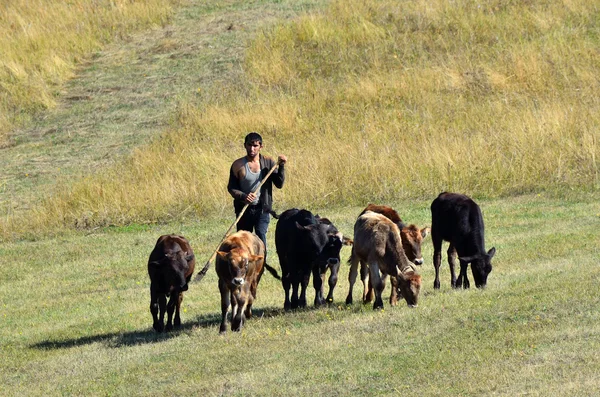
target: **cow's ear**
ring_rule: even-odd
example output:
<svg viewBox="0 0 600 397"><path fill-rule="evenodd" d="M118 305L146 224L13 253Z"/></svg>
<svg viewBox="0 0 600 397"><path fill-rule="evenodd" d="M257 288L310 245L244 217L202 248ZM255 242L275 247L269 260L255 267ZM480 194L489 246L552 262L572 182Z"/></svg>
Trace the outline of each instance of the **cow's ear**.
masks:
<svg viewBox="0 0 600 397"><path fill-rule="evenodd" d="M459 260L464 261L462 262L470 263L478 259L481 259L481 255L472 255L474 256L459 257Z"/></svg>
<svg viewBox="0 0 600 397"><path fill-rule="evenodd" d="M401 277L405 280L410 280L416 273L417 275L416 269L414 266L410 265L406 267L401 271Z"/></svg>
<svg viewBox="0 0 600 397"><path fill-rule="evenodd" d="M295 222L296 226L297 229L300 230L308 230L308 227L307 226L303 226L301 225L297 222Z"/></svg>
<svg viewBox="0 0 600 397"><path fill-rule="evenodd" d="M487 254L490 260L495 255L496 251L495 247L492 247L487 253Z"/></svg>
<svg viewBox="0 0 600 397"><path fill-rule="evenodd" d="M227 260L227 257L228 253L226 252L221 251L217 251L217 256L223 260Z"/></svg>
<svg viewBox="0 0 600 397"><path fill-rule="evenodd" d="M348 246L353 245L353 239L347 238L349 237L344 236L343 239L343 245L344 245Z"/></svg>
<svg viewBox="0 0 600 397"><path fill-rule="evenodd" d="M263 259L265 257L261 255L250 255L249 257L250 261L255 262L257 262Z"/></svg>
<svg viewBox="0 0 600 397"><path fill-rule="evenodd" d="M420 232L423 239L427 237L430 233L431 232L431 228L430 227L426 227L422 229L421 230Z"/></svg>

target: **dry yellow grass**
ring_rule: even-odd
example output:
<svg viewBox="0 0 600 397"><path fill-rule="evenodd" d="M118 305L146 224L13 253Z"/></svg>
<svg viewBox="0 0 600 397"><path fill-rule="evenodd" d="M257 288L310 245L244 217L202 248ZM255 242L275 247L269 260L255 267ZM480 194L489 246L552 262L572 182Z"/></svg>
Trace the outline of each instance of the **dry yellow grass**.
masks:
<svg viewBox="0 0 600 397"><path fill-rule="evenodd" d="M140 148L121 168L81 181L40 206L28 219L9 220L11 231L32 223L37 230L76 225L90 226L134 222L150 222L228 210L230 203L225 187L230 162L243 154L242 138L248 131L259 130L265 138L267 155L287 154L289 178L284 189L275 193L277 209L384 202L410 198L433 198L442 190L458 191L479 197L500 197L534 191L597 190L600 186L597 159L599 155L600 104L597 95L600 58L596 28L600 13L597 2L578 1L480 2L450 1L334 1L325 12L308 15L264 31L251 44L245 62L247 82L220 88L202 107L183 106L178 117L178 125L149 147Z"/></svg>
<svg viewBox="0 0 600 397"><path fill-rule="evenodd" d="M178 4L180 0L151 0L143 1L117 0L74 0L66 2L61 0L13 0L0 6L0 54L0 143L6 143L7 133L22 121L27 120L38 111L53 107L62 84L74 75L75 68L94 51L100 49L102 45L133 30L153 25L160 25L166 22L174 4Z"/></svg>

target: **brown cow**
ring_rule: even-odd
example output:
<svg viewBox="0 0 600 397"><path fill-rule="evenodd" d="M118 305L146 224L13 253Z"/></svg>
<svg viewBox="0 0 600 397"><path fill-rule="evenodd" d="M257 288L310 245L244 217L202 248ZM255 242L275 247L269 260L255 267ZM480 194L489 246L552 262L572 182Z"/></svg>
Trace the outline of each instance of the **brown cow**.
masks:
<svg viewBox="0 0 600 397"><path fill-rule="evenodd" d="M354 243L350 260L351 266L349 277L349 291L346 301L347 305L352 303L352 291L357 275L358 264L361 263L361 274L368 265L368 275L366 275L365 292L369 278L375 290L375 300L373 308L378 309L383 308L383 303L381 295L388 275L396 279L402 295L409 306L413 307L417 306L421 283L421 276L416 273L416 269L406 256L402 247L400 232L397 225L385 216L368 210L358 218L354 226ZM393 305L397 304L397 294L394 287L389 303ZM367 297L363 293L363 302Z"/></svg>
<svg viewBox="0 0 600 397"><path fill-rule="evenodd" d="M257 287L263 272L265 249L264 243L255 235L247 231L239 231L228 236L219 248L216 258L215 268L219 279L218 283L221 296L222 321L220 327L220 333L225 333L227 328L227 315L230 304L232 307L232 316L231 327L232 331L240 331L246 318L252 317L251 307L256 297Z"/></svg>
<svg viewBox="0 0 600 397"><path fill-rule="evenodd" d="M151 282L150 288L151 300L150 308L153 318L153 327L157 332L168 331L181 326L180 313L180 308L183 298L183 291L187 290L190 279L195 267L195 261L194 254L187 239L178 235L163 235L158 240L149 258L148 265L148 271ZM165 329L164 322L165 311L168 312L167 324ZM167 305L167 296L171 297ZM174 312L176 314L172 322Z"/></svg>
<svg viewBox="0 0 600 397"><path fill-rule="evenodd" d="M424 261L421 252L422 241L429 235L431 229L428 226L421 229L414 224L406 225L402 220L397 212L392 208L386 205L368 204L366 208L362 211L360 215L364 214L367 210L382 214L395 223L399 228L402 241L402 246L407 257L410 261L416 265L422 265ZM368 284L368 290L363 293L367 302L372 301L374 292L370 284ZM366 286L364 277L368 277L368 269L361 269L361 280ZM391 278L392 289L392 295L396 293L397 287L395 278ZM390 302L394 299L391 295Z"/></svg>

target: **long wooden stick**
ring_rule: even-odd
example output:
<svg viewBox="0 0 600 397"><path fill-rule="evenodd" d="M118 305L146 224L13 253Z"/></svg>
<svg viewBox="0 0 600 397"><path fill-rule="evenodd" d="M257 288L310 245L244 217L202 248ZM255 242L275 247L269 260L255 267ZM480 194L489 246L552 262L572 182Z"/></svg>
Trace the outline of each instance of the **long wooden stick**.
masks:
<svg viewBox="0 0 600 397"><path fill-rule="evenodd" d="M242 209L236 219L227 230L224 235L217 247L203 268L196 276L193 281L198 282L204 277L208 270L212 261L213 261L222 243L229 234L234 227L239 221L248 207L250 206L248 202ZM251 193L257 193L265 182L280 164L279 160L269 171L266 176L262 179L256 189Z"/></svg>

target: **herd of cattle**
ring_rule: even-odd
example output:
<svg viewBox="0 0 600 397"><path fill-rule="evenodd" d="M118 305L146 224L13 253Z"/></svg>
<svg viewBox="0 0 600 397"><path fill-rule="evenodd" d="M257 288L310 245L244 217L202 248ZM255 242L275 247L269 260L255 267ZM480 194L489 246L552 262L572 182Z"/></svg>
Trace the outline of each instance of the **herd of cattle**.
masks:
<svg viewBox="0 0 600 397"><path fill-rule="evenodd" d="M257 236L247 231L240 231L227 236L218 249L215 264L221 298L222 319L219 333L226 333L228 311L231 306L231 330L240 331L246 319L252 317L252 307L260 280L265 268L281 281L285 293L284 310L306 307L306 291L312 274L316 306L332 302L340 265L340 251L343 245L352 245L350 258L349 289L345 304L352 304L353 287L360 267L364 303L373 302L373 309L383 309L382 293L389 277L391 282L390 305L396 305L400 295L411 308L417 306L422 281L417 269L422 263L421 245L424 238L431 232L434 249L435 289L440 289L439 272L443 240L450 243L447 251L451 274L452 288L470 288L466 269L470 263L476 287L484 287L492 269L491 260L495 253L495 247L485 252L483 219L479 206L469 197L460 194L443 192L431 204L432 226L420 229L414 225L406 225L395 210L388 206L369 204L361 213L355 223L353 239L345 238L331 221L303 209L289 209L279 215L272 213L278 220L275 233L275 243L281 269L281 277L265 261L265 246ZM149 258L148 266L151 296L150 310L153 318L153 327L157 332L168 331L181 326L180 309L183 298L195 269L195 256L189 243L182 235L163 235L158 240ZM328 270L328 295L324 298L324 284ZM461 270L456 278L455 261L458 256ZM165 312L167 316L166 327L164 322Z"/></svg>

